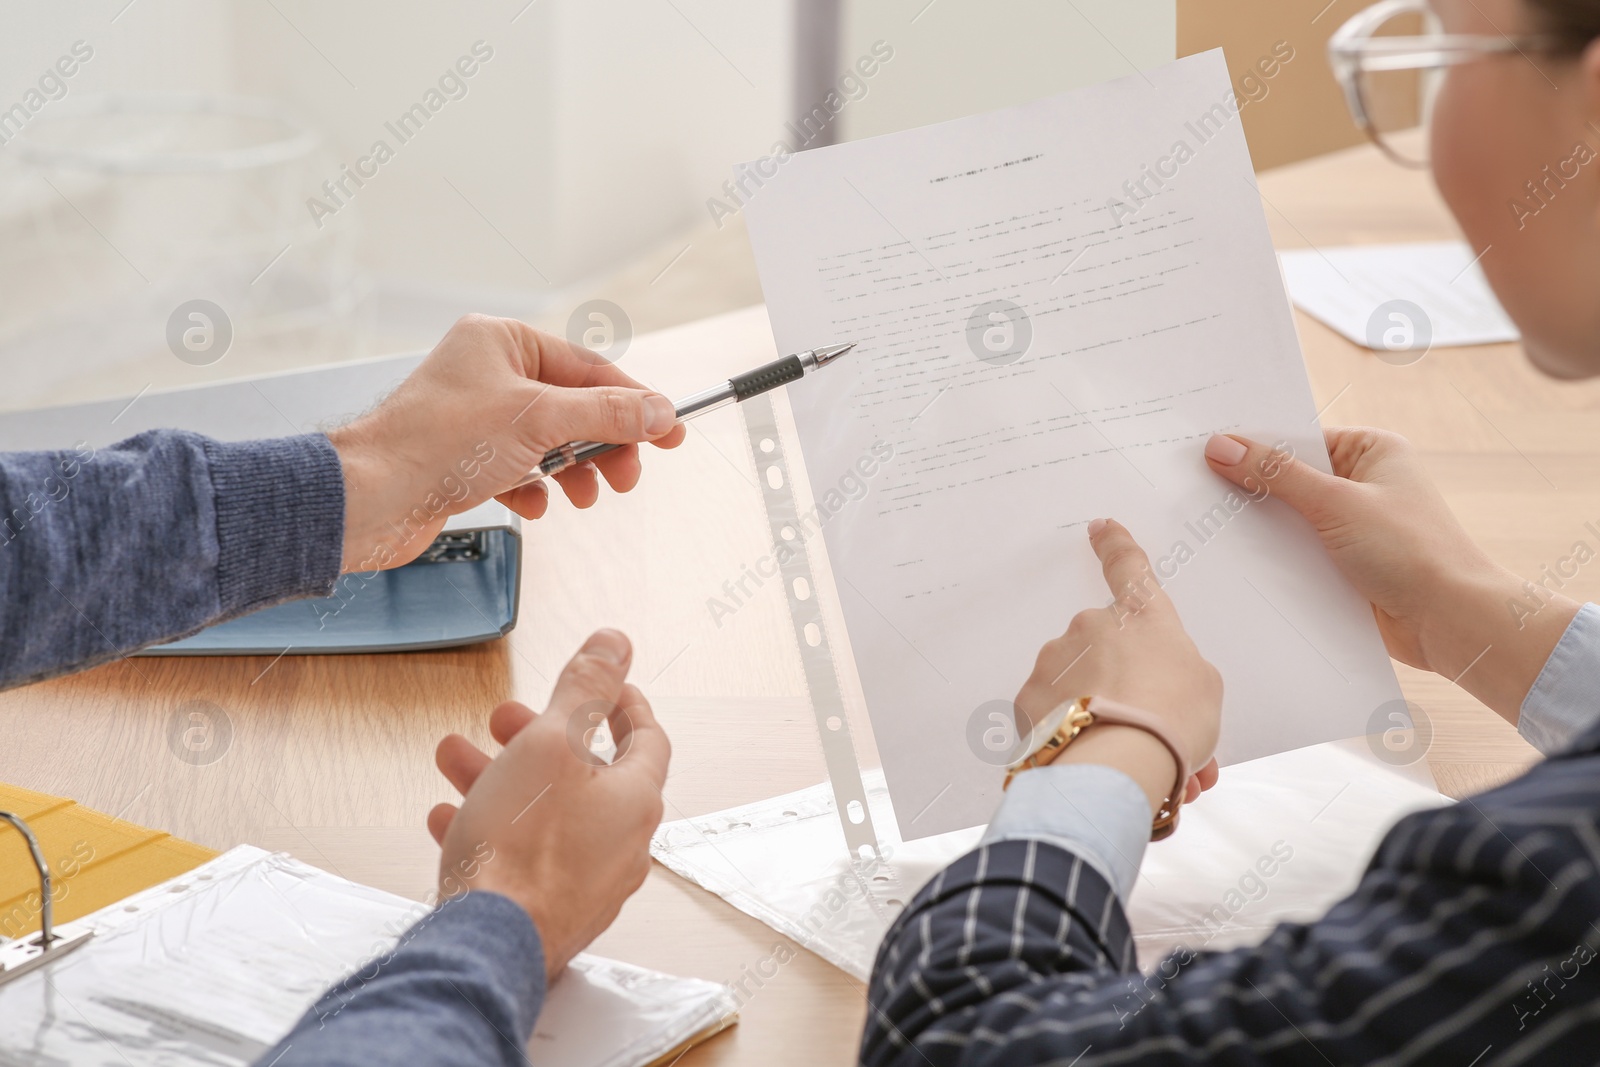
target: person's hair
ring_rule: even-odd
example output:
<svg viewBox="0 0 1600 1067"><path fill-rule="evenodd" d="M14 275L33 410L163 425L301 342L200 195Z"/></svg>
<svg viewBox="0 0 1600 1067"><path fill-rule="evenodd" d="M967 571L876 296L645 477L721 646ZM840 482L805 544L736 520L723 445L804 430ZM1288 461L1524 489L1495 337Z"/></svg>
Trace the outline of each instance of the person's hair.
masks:
<svg viewBox="0 0 1600 1067"><path fill-rule="evenodd" d="M1600 35L1600 0L1524 0L1533 15L1537 32L1552 38L1557 48L1563 52L1580 53Z"/></svg>

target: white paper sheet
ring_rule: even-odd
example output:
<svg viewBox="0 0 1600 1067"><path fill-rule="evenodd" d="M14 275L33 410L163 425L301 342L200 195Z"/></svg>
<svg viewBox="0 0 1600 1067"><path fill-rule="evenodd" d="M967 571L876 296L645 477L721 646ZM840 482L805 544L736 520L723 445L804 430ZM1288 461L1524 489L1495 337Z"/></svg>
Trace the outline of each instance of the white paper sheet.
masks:
<svg viewBox="0 0 1600 1067"><path fill-rule="evenodd" d="M1285 277L1293 303L1349 340L1383 354L1396 353L1395 362L1413 362L1430 348L1515 342L1521 335L1497 300L1479 266L1476 253L1462 241L1295 250L1280 254Z"/></svg>
<svg viewBox="0 0 1600 1067"><path fill-rule="evenodd" d="M1276 500L1250 501L1207 469L1201 448L1212 431L1231 430L1287 446L1327 470L1315 409L1220 52L1210 52L1144 74L992 114L796 155L753 196L746 212L776 338L783 351L849 339L860 349L789 391L812 486L828 516L822 527L902 838L909 840L986 822L998 800L1009 706L1044 642L1062 632L1076 611L1110 602L1084 528L1097 515L1123 520L1146 547L1201 651L1222 670L1227 686L1220 758L1229 763L1359 733L1399 692L1368 607L1339 577L1306 524ZM1027 317L985 317L993 300L1013 301Z"/></svg>

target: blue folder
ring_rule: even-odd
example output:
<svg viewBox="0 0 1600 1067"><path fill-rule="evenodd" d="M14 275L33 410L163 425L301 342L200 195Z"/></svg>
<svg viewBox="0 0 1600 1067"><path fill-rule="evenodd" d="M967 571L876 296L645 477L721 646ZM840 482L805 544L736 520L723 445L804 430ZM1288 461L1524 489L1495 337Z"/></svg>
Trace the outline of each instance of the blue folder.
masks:
<svg viewBox="0 0 1600 1067"><path fill-rule="evenodd" d="M454 518L419 560L395 569L342 580L334 597L278 604L217 625L183 640L145 649L141 655L311 654L415 650L466 645L501 637L515 625L518 612L521 563L520 521L511 511L492 500ZM242 440L323 431L373 407L411 372L423 357L408 354L166 391L147 390L135 396L91 403L0 414L0 451L69 448L84 440L97 449L155 427L185 429L223 440Z"/></svg>

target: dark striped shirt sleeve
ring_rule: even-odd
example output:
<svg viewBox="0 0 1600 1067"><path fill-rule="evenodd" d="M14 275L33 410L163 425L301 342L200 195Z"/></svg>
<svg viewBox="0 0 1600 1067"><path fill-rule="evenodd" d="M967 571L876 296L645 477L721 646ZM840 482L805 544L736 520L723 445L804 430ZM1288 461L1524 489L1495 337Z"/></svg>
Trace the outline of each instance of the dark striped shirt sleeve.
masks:
<svg viewBox="0 0 1600 1067"><path fill-rule="evenodd" d="M925 1067L1042 1064L1081 1067L1121 1064L1437 1064L1591 1063L1600 1058L1600 925L1600 827L1600 756L1577 754L1543 764L1511 785L1452 807L1406 817L1389 833L1355 892L1314 923L1281 925L1259 946L1222 953L1177 951L1146 975L1135 971L1132 935L1117 897L1095 866L1046 841L1012 840L988 844L960 859L925 886L889 931L877 957L860 1060L871 1066Z"/></svg>

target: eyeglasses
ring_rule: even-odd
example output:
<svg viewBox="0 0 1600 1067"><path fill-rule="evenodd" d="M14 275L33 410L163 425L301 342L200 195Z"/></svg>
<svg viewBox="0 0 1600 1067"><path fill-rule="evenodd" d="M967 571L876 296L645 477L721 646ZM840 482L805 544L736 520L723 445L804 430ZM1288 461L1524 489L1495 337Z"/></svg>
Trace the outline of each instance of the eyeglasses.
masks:
<svg viewBox="0 0 1600 1067"><path fill-rule="evenodd" d="M1439 23L1426 0L1382 0L1348 20L1329 40L1329 59L1357 126L1391 159L1404 166L1419 168L1428 166L1426 130L1433 94L1446 68L1494 56L1550 48L1555 42L1549 38L1447 34L1437 32ZM1418 36L1413 29L1419 25L1425 32Z"/></svg>

